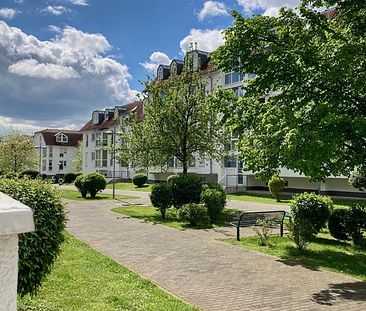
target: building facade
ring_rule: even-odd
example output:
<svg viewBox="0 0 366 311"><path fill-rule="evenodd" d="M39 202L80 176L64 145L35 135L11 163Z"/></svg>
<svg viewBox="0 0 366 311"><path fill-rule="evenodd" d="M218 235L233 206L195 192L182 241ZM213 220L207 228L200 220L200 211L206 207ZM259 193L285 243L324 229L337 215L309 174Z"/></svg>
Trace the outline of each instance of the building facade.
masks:
<svg viewBox="0 0 366 311"><path fill-rule="evenodd" d="M39 161L38 165L40 174L44 174L50 177L58 175L63 175L67 173L74 172L73 163L76 157L78 144L82 139L82 135L80 132L60 129L45 129L35 133L33 137L35 146L38 151Z"/></svg>
<svg viewBox="0 0 366 311"><path fill-rule="evenodd" d="M128 163L120 163L118 160L114 161L114 146L113 141L116 140L117 147L120 139L118 135L119 132L128 130L129 118L135 118L139 120L143 118L143 105L138 101L134 102L123 106L117 106L113 108L108 108L104 110L96 110L92 112L92 117L80 130L83 136L83 173L98 172L104 175L109 179L113 177L113 172L116 179L130 179L133 175L134 169L129 167ZM122 130L120 122L121 118L125 121Z"/></svg>

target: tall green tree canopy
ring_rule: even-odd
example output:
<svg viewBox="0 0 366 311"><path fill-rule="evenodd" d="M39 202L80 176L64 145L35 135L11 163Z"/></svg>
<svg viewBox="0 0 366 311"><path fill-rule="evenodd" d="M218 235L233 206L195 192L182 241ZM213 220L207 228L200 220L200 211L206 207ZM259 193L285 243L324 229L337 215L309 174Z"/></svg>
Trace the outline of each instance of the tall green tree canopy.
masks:
<svg viewBox="0 0 366 311"><path fill-rule="evenodd" d="M37 164L37 151L33 141L32 137L23 133L19 130L14 129L10 129L6 135L0 137L0 171L8 173L8 172L17 173L22 171L26 169L35 169Z"/></svg>
<svg viewBox="0 0 366 311"><path fill-rule="evenodd" d="M128 158L135 166L146 167L157 166L164 167L170 157L175 157L182 163L183 173L187 173L190 161L197 155L202 159L209 158L221 159L222 151L219 147L226 139L217 116L217 111L211 103L205 89L205 82L200 72L189 68L191 66L186 66L180 75L172 76L166 80L157 80L151 81L144 86L147 96L144 102L145 116L143 122L136 122L132 124L128 135L122 138L126 148L120 148L128 151Z"/></svg>
<svg viewBox="0 0 366 311"><path fill-rule="evenodd" d="M249 81L244 97L235 100L220 90L216 94L216 102L220 104L225 116L224 120L227 124L240 133L239 150L247 169L266 175L271 175L280 167L286 167L302 173L316 180L321 180L330 175L348 174L355 166L364 164L366 159L366 2L362 0L302 0L297 12L289 9L282 9L278 17L258 16L246 18L233 11L234 25L225 31L225 44L212 54L216 67L225 71L237 71L243 73L256 73L256 78ZM336 11L320 14L320 8L335 6Z"/></svg>

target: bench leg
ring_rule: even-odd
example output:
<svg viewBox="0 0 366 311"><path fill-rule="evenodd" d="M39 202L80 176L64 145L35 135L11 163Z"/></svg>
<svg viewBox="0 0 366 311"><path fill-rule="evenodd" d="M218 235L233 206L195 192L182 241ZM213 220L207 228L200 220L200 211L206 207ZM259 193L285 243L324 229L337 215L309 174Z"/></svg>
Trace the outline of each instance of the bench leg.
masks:
<svg viewBox="0 0 366 311"><path fill-rule="evenodd" d="M280 227L280 236L283 237L283 222Z"/></svg>
<svg viewBox="0 0 366 311"><path fill-rule="evenodd" d="M237 230L237 241L240 241L240 228L238 225Z"/></svg>

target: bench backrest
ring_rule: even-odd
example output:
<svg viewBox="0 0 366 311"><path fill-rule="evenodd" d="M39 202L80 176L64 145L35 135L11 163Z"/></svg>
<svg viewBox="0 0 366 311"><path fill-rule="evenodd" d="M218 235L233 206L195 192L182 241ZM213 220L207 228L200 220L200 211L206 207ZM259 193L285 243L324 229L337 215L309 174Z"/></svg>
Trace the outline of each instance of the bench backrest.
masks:
<svg viewBox="0 0 366 311"><path fill-rule="evenodd" d="M258 220L261 219L267 219L276 224L282 224L286 213L285 211L266 211L262 212L245 212L241 214L238 223L239 226L245 226L256 225Z"/></svg>

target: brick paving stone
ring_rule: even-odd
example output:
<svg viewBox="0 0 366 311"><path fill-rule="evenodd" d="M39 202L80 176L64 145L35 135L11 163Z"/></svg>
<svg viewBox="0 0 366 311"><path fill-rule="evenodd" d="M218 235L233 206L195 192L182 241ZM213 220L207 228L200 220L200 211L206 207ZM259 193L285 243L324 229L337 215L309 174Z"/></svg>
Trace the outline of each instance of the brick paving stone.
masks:
<svg viewBox="0 0 366 311"><path fill-rule="evenodd" d="M244 249L215 240L211 237L190 232L177 230L160 225L156 225L132 218L122 218L117 214L110 211L111 207L119 206L120 202L112 201L86 202L68 201L69 216L68 231L94 248L147 278L184 300L205 310L221 311L230 310L350 310L366 310L366 284L357 279L330 272L307 268L300 265L289 265L286 261L267 255Z"/></svg>

